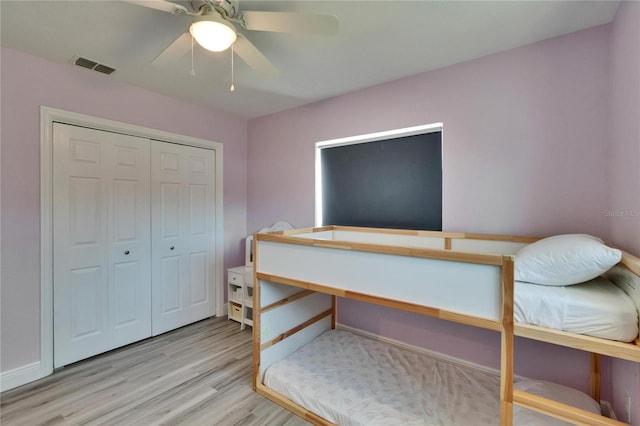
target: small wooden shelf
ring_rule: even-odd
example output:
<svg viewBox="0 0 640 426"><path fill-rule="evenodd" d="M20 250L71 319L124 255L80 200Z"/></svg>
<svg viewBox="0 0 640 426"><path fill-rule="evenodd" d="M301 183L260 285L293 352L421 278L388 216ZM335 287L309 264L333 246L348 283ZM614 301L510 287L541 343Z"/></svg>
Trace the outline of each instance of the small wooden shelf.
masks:
<svg viewBox="0 0 640 426"><path fill-rule="evenodd" d="M242 330L244 329L246 325L253 326L253 318L253 268L250 266L240 266L227 269L228 311L228 319L239 322Z"/></svg>

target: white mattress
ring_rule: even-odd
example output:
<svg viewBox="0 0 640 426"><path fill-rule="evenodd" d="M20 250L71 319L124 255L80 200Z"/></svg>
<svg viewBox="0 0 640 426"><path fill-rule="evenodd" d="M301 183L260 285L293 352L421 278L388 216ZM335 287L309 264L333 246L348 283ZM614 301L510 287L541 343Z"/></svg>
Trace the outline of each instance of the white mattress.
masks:
<svg viewBox="0 0 640 426"><path fill-rule="evenodd" d="M330 421L344 426L351 425L497 425L499 421L499 377L484 371L439 360L427 355L358 336L348 332L332 330L325 333L288 357L270 366L266 371L264 381L265 385L304 407Z"/></svg>
<svg viewBox="0 0 640 426"><path fill-rule="evenodd" d="M535 325L612 340L628 342L633 340L638 334L638 312L631 298L622 290L604 278L600 277L581 284L559 287L539 285L515 281L514 312L514 320L517 322Z"/></svg>
<svg viewBox="0 0 640 426"><path fill-rule="evenodd" d="M490 425L496 426L500 424L499 395L499 376L473 367L451 362L340 330L329 330L286 358L273 364L266 370L263 382L268 387L325 419L342 426L363 425L485 426ZM561 385L533 380L524 380L513 384L515 388L599 414L599 405L584 393ZM567 423L516 405L514 409L514 426L559 426Z"/></svg>

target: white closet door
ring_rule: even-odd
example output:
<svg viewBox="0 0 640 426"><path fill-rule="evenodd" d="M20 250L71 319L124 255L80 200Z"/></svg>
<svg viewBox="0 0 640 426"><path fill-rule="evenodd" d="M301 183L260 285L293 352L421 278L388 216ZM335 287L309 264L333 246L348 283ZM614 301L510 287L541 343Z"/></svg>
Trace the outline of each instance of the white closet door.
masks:
<svg viewBox="0 0 640 426"><path fill-rule="evenodd" d="M149 160L149 141L145 139L55 123L53 135L54 259L54 366L59 367L128 343L148 337L151 333L150 309L151 293L150 275Z"/></svg>
<svg viewBox="0 0 640 426"><path fill-rule="evenodd" d="M215 235L214 231L215 215L215 151L154 141L151 146L152 193L152 230L153 334L156 335L215 314L214 283Z"/></svg>
<svg viewBox="0 0 640 426"><path fill-rule="evenodd" d="M114 142L109 152L110 167L113 174L110 179L109 230L109 280L110 344L111 348L122 346L151 336L151 237L150 198L150 140L129 136L111 134Z"/></svg>

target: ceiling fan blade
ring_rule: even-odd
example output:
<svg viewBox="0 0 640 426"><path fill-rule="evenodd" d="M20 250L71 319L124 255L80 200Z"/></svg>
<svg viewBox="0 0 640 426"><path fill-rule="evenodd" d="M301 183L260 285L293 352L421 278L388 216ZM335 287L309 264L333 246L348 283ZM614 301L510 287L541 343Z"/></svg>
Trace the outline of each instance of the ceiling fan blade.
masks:
<svg viewBox="0 0 640 426"><path fill-rule="evenodd" d="M163 0L121 0L127 3L133 4L170 13L188 13L188 9L181 5L171 2Z"/></svg>
<svg viewBox="0 0 640 426"><path fill-rule="evenodd" d="M238 37L233 46L234 52L238 54L250 67L260 74L268 78L277 78L280 74L276 67L245 37L241 34L238 34Z"/></svg>
<svg viewBox="0 0 640 426"><path fill-rule="evenodd" d="M332 15L318 15L278 12L254 11L241 11L240 20L245 28L249 30L304 34L325 35L335 35L338 31L338 18Z"/></svg>
<svg viewBox="0 0 640 426"><path fill-rule="evenodd" d="M185 32L168 47L157 57L153 60L152 64L155 66L161 66L175 64L191 49L191 44L192 40L191 35L187 32Z"/></svg>

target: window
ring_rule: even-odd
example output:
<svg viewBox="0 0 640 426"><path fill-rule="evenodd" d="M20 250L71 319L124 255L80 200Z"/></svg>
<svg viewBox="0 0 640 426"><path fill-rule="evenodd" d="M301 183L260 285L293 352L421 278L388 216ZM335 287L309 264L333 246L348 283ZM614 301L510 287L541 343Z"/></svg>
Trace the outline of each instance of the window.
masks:
<svg viewBox="0 0 640 426"><path fill-rule="evenodd" d="M316 225L339 225L394 228L401 229L442 230L442 123L317 143L316 148Z"/></svg>

